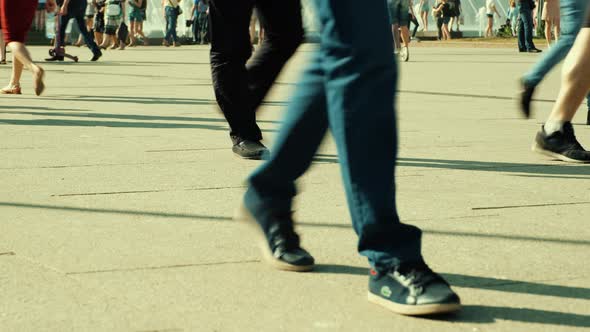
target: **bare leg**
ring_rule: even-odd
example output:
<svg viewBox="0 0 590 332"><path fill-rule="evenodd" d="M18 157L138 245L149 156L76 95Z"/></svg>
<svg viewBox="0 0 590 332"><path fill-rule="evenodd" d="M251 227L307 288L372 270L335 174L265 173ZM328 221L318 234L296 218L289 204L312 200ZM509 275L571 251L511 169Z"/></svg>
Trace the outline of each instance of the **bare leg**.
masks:
<svg viewBox="0 0 590 332"><path fill-rule="evenodd" d="M558 41L560 34L560 20L556 20L554 23L554 33L556 42Z"/></svg>
<svg viewBox="0 0 590 332"><path fill-rule="evenodd" d="M137 22L133 21L130 21L129 30L129 37L130 41L129 46L135 46L136 44L135 35Z"/></svg>
<svg viewBox="0 0 590 332"><path fill-rule="evenodd" d="M545 22L545 36L547 43L548 47L550 47L552 38L551 39L552 30L552 26L551 21L547 20Z"/></svg>
<svg viewBox="0 0 590 332"><path fill-rule="evenodd" d="M394 44L395 49L399 49L401 46L400 37L399 26L398 24L394 24L393 26L392 24L392 32L393 36Z"/></svg>
<svg viewBox="0 0 590 332"><path fill-rule="evenodd" d="M422 19L424 26L424 31L428 31L428 12L426 11L422 11L421 13Z"/></svg>
<svg viewBox="0 0 590 332"><path fill-rule="evenodd" d="M563 122L571 121L583 100L587 96L590 89L590 46L590 28L583 28L580 32L573 47L565 60L562 72L562 79L561 88L558 97L548 120Z"/></svg>
<svg viewBox="0 0 590 332"><path fill-rule="evenodd" d="M25 68L31 71L33 75L33 82L36 95L40 95L44 89L43 77L44 73L43 69L39 66L33 63L31 56L23 43L17 42L12 42L7 45L11 49L13 56L13 67L10 85L15 86L20 86L20 79L24 68Z"/></svg>
<svg viewBox="0 0 590 332"><path fill-rule="evenodd" d="M410 37L409 28L408 30L407 26L402 26L401 29L401 39L403 43L403 46L408 47L408 46L410 42Z"/></svg>
<svg viewBox="0 0 590 332"><path fill-rule="evenodd" d="M6 62L6 47L3 36L3 34L0 30L0 61L4 63Z"/></svg>

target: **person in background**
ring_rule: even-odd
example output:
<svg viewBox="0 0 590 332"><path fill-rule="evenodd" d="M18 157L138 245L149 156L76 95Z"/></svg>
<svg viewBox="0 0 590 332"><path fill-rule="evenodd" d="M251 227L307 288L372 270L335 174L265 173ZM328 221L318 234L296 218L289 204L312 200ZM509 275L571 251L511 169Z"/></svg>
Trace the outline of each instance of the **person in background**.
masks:
<svg viewBox="0 0 590 332"><path fill-rule="evenodd" d="M30 30L35 14L38 5L37 0L0 0L0 19L3 37L7 47L11 49L13 60L11 77L8 86L0 90L1 94L21 94L22 92L20 81L24 68L30 70L32 74L33 85L35 94L38 96L42 94L45 88L44 79L44 69L33 62L29 52L24 44L27 32ZM47 0L46 5L47 10L54 10L56 6L55 0Z"/></svg>
<svg viewBox="0 0 590 332"><path fill-rule="evenodd" d="M171 44L175 47L179 47L180 45L176 30L177 26L178 17L181 12L180 6L179 4L181 0L162 0L162 6L164 10L164 14L166 19L167 25L166 33L164 38L163 45L167 47L171 45Z"/></svg>
<svg viewBox="0 0 590 332"><path fill-rule="evenodd" d="M110 49L114 49L118 48L123 50L126 44L118 40L117 32L125 15L125 9L124 0L107 0L105 4L105 10L104 14L105 18L105 31L103 41L100 47L104 49L108 48L110 45Z"/></svg>
<svg viewBox="0 0 590 332"><path fill-rule="evenodd" d="M103 43L105 26L104 14L105 8L106 0L92 0L92 4L93 4L95 8L95 12L93 28L94 32L94 37L97 44L100 45Z"/></svg>
<svg viewBox="0 0 590 332"><path fill-rule="evenodd" d="M129 0L128 2L131 8L129 15L129 38L130 42L128 46L132 47L136 45L136 37L139 33L139 27L141 23L142 25L143 19L142 8L143 2L148 0ZM143 32L140 33L143 34Z"/></svg>
<svg viewBox="0 0 590 332"><path fill-rule="evenodd" d="M534 27L533 22L533 16L532 12L535 7L535 2L532 0L519 0L519 13L518 36L518 42L519 52L538 53L543 52L535 47L533 40L533 31Z"/></svg>
<svg viewBox="0 0 590 332"><path fill-rule="evenodd" d="M91 61L97 61L102 55L102 53L87 29L86 26L85 15L87 4L87 0L64 0L57 3L61 5L59 12L59 38L54 49L63 49L65 45L66 30L69 21L73 18L76 23L78 28L83 37L85 43L93 54ZM55 54L54 56L44 59L47 61L63 61L63 55Z"/></svg>
<svg viewBox="0 0 590 332"><path fill-rule="evenodd" d="M590 11L585 10L583 27L578 34L575 42L565 60L562 70L562 78L560 91L551 113L545 123L535 137L533 151L568 162L581 163L590 163L590 152L585 150L575 137L574 130L571 122L584 98L590 90ZM585 7L589 7L586 2Z"/></svg>
<svg viewBox="0 0 590 332"><path fill-rule="evenodd" d="M450 17L453 13L447 0L442 0L437 7L433 9L433 14L440 14L439 21L437 21L437 27L439 23L441 25L440 30L442 34L442 40L451 40L451 36L448 27L450 21Z"/></svg>
<svg viewBox="0 0 590 332"><path fill-rule="evenodd" d="M542 19L545 23L545 38L547 42L548 47L552 46L551 45L552 37L552 28L554 33L556 42L559 38L560 32L560 15L559 0L545 0L543 7L542 15Z"/></svg>
<svg viewBox="0 0 590 332"><path fill-rule="evenodd" d="M96 10L94 5L91 0L90 2L87 2L85 13L85 17L86 27L91 37L92 36L94 35L93 28L94 24L93 23L93 19L95 14L95 10ZM78 38L78 39L74 44L74 46L80 47L84 43L83 39L83 35L81 32Z"/></svg>
<svg viewBox="0 0 590 332"><path fill-rule="evenodd" d="M423 31L427 32L428 30L428 16L430 9L430 0L420 0L420 15L423 25Z"/></svg>
<svg viewBox="0 0 590 332"><path fill-rule="evenodd" d="M410 9L409 15L408 30L412 30L410 28L410 23L414 23L414 27L411 38L413 39L417 38L415 36L420 25L418 20L415 14L413 7L413 0L409 0L409 11Z"/></svg>
<svg viewBox="0 0 590 332"><path fill-rule="evenodd" d="M208 33L209 35L208 26L208 13L209 9L208 0L195 0L192 10L193 16L193 36L195 44L207 44L209 41Z"/></svg>
<svg viewBox="0 0 590 332"><path fill-rule="evenodd" d="M136 39L138 35L142 37L144 46L148 46L149 45L149 41L147 37L145 35L143 31L144 22L147 20L147 5L149 0L143 0L141 4L140 11L142 18L141 22L136 22L135 27L135 37Z"/></svg>
<svg viewBox="0 0 590 332"><path fill-rule="evenodd" d="M437 27L437 40L442 41L444 37L446 37L443 33L443 25L444 21L442 13L443 0L437 0L435 6L433 6L432 10L432 14L435 19Z"/></svg>
<svg viewBox="0 0 590 332"><path fill-rule="evenodd" d="M37 9L35 13L34 23L33 25L35 30L38 31L43 31L45 27L46 11L46 0L39 0Z"/></svg>
<svg viewBox="0 0 590 332"><path fill-rule="evenodd" d="M508 19L510 20L511 30L512 36L515 37L517 36L517 32L518 20L519 10L517 7L516 0L510 0L508 14Z"/></svg>
<svg viewBox="0 0 590 332"><path fill-rule="evenodd" d="M494 16L495 14L500 18L502 17L501 16L498 11L497 8L495 0L486 0L486 7L487 25L485 33L485 37L489 38L493 37Z"/></svg>
<svg viewBox="0 0 590 332"><path fill-rule="evenodd" d="M462 0L453 0L453 4L452 8L453 14L450 21L449 25L449 29L452 34L453 30L453 25L456 25L456 31L460 33L460 24L461 24L460 20L462 12L461 1Z"/></svg>
<svg viewBox="0 0 590 332"><path fill-rule="evenodd" d="M396 51L404 62L408 62L410 57L409 50L410 36L408 28L409 22L409 15L410 11L409 6L409 0L388 0L388 10L394 44Z"/></svg>

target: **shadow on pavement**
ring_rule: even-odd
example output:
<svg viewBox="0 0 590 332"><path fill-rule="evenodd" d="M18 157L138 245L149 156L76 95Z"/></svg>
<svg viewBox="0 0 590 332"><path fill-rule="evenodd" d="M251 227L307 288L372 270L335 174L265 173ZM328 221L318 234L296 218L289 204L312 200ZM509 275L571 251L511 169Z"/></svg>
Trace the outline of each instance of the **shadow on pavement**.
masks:
<svg viewBox="0 0 590 332"><path fill-rule="evenodd" d="M512 173L524 173L533 174L538 176L543 175L581 175L590 177L590 167L578 164L530 164L518 163L496 162L478 161L460 160L438 159L414 158L398 158L397 163L398 167L432 168L438 169L462 170ZM339 163L336 155L318 154L314 160L315 162L324 163ZM528 176L519 174L518 176Z"/></svg>

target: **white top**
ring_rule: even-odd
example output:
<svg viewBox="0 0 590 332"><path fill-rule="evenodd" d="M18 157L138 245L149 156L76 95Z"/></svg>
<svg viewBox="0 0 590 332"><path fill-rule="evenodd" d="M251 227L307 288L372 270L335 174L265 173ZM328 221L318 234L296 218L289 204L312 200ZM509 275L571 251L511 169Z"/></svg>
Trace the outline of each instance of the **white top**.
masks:
<svg viewBox="0 0 590 332"><path fill-rule="evenodd" d="M496 6L495 0L486 0L486 14L494 14L495 12L494 10Z"/></svg>
<svg viewBox="0 0 590 332"><path fill-rule="evenodd" d="M179 3L179 1L177 0L166 0L166 6L173 7L178 7Z"/></svg>

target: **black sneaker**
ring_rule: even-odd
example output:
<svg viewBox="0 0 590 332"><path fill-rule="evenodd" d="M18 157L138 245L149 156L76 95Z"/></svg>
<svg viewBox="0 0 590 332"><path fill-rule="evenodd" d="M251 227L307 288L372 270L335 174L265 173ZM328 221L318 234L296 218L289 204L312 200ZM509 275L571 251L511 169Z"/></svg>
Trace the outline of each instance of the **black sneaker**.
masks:
<svg viewBox="0 0 590 332"><path fill-rule="evenodd" d="M524 80L521 80L521 87L522 89L520 93L520 109L522 112L525 118L529 118L531 113L531 105L532 97L534 93L536 86L526 84Z"/></svg>
<svg viewBox="0 0 590 332"><path fill-rule="evenodd" d="M535 48L531 48L533 49L528 49L527 52L530 53L541 53L542 51L542 50Z"/></svg>
<svg viewBox="0 0 590 332"><path fill-rule="evenodd" d="M93 54L93 57L89 60L91 61L95 61L99 60L99 58L103 55L101 51L99 50L98 52Z"/></svg>
<svg viewBox="0 0 590 332"><path fill-rule="evenodd" d="M532 149L534 151L567 162L586 163L590 163L590 152L586 151L577 140L574 134L574 130L571 122L565 122L561 131L558 131L548 135L544 132L544 125L537 134Z"/></svg>
<svg viewBox="0 0 590 332"><path fill-rule="evenodd" d="M269 153L268 149L259 141L243 140L236 144L232 147L232 151L237 155L244 159L259 160L268 158Z"/></svg>
<svg viewBox="0 0 590 332"><path fill-rule="evenodd" d="M588 110L587 116L587 120L586 124L589 125L590 125L590 107Z"/></svg>
<svg viewBox="0 0 590 332"><path fill-rule="evenodd" d="M272 266L280 270L299 272L304 272L312 270L314 266L314 258L304 249L300 245L300 238L294 230L294 224L292 219L291 212L280 214L270 214L256 218L252 212L243 204L235 219L245 221L255 229L260 236L260 247L265 261Z"/></svg>
<svg viewBox="0 0 590 332"><path fill-rule="evenodd" d="M424 263L407 263L392 268L388 273L380 273L372 269L370 271L368 300L373 303L378 304L398 314L415 316L422 315L429 315L447 313L459 310L461 306L459 296L452 291L449 284L440 276L434 272Z"/></svg>

